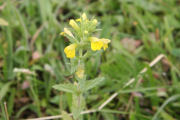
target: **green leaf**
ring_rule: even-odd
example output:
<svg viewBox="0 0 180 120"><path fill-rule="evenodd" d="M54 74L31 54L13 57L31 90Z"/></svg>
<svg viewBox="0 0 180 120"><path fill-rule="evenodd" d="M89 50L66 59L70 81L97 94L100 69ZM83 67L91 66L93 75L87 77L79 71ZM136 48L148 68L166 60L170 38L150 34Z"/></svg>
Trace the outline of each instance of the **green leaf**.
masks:
<svg viewBox="0 0 180 120"><path fill-rule="evenodd" d="M6 95L9 90L9 88L12 83L13 82L8 82L10 83L6 83L5 86L4 84L0 90L0 102L2 100L5 95Z"/></svg>
<svg viewBox="0 0 180 120"><path fill-rule="evenodd" d="M100 84L104 79L104 77L99 77L97 78L96 78L93 80L86 81L85 86L85 90L88 90L93 88Z"/></svg>
<svg viewBox="0 0 180 120"><path fill-rule="evenodd" d="M62 116L63 120L72 120L72 119L68 113L64 111L62 111Z"/></svg>
<svg viewBox="0 0 180 120"><path fill-rule="evenodd" d="M163 111L159 114L162 116L163 120L175 120L171 115L164 111Z"/></svg>
<svg viewBox="0 0 180 120"><path fill-rule="evenodd" d="M132 111L131 110L130 114L129 118L130 116L129 120L136 120L136 116L135 118L136 113Z"/></svg>
<svg viewBox="0 0 180 120"><path fill-rule="evenodd" d="M8 22L1 18L0 19L0 26L8 26Z"/></svg>
<svg viewBox="0 0 180 120"><path fill-rule="evenodd" d="M81 119L82 117L81 113L85 107L85 101L82 94L81 95L73 94L72 97L72 105L71 109L72 109L73 118L76 120L76 119L81 120L83 119Z"/></svg>
<svg viewBox="0 0 180 120"><path fill-rule="evenodd" d="M71 93L75 93L77 90L76 86L72 84L60 84L58 85L54 85L53 88L57 90Z"/></svg>
<svg viewBox="0 0 180 120"><path fill-rule="evenodd" d="M180 94L176 94L178 95L175 95L167 99L161 106L154 115L152 119L153 120L157 120L159 114L162 112L166 105L176 100L179 100L180 96Z"/></svg>

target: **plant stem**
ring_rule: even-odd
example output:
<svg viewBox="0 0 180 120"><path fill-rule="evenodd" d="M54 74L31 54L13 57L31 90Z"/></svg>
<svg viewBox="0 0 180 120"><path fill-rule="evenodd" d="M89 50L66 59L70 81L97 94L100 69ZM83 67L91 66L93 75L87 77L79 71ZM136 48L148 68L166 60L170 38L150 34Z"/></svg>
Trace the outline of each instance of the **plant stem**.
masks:
<svg viewBox="0 0 180 120"><path fill-rule="evenodd" d="M8 109L7 111L7 106L6 102L4 102L4 106L6 115L6 119L9 120Z"/></svg>

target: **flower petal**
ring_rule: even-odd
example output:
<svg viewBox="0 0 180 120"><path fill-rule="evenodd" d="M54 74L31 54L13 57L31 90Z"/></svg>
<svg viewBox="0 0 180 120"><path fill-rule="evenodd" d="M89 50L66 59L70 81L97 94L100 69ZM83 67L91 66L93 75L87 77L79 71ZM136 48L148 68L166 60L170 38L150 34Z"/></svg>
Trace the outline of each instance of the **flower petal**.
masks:
<svg viewBox="0 0 180 120"><path fill-rule="evenodd" d="M91 37L90 39L91 43L91 48L93 51L100 50L103 46L103 42L99 39L95 37Z"/></svg>
<svg viewBox="0 0 180 120"><path fill-rule="evenodd" d="M75 54L76 44L72 44L68 46L64 49L64 51L65 53L68 58L74 58L75 56Z"/></svg>

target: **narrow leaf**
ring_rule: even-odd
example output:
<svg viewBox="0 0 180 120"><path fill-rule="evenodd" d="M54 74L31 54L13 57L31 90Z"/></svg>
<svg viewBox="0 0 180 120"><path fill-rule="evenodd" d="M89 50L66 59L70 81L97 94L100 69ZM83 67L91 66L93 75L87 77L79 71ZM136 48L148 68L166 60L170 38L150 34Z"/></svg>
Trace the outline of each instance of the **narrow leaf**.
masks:
<svg viewBox="0 0 180 120"><path fill-rule="evenodd" d="M104 79L104 77L98 77L100 78L96 78L92 80L87 81L85 84L85 90L88 90L93 88L100 84Z"/></svg>
<svg viewBox="0 0 180 120"><path fill-rule="evenodd" d="M9 90L9 88L12 83L13 82L8 82L10 83L6 83L5 86L4 84L0 90L0 102L2 100L5 95L6 95Z"/></svg>
<svg viewBox="0 0 180 120"><path fill-rule="evenodd" d="M164 120L175 120L172 116L164 111L163 110L160 114Z"/></svg>
<svg viewBox="0 0 180 120"><path fill-rule="evenodd" d="M180 94L176 94L178 95L175 95L167 99L161 106L154 115L152 119L153 120L157 120L158 116L163 110L168 103L169 105L169 103L174 101L180 98Z"/></svg>
<svg viewBox="0 0 180 120"><path fill-rule="evenodd" d="M71 84L60 84L58 85L54 85L53 88L58 90L61 91L72 93L76 92L77 90L75 85Z"/></svg>

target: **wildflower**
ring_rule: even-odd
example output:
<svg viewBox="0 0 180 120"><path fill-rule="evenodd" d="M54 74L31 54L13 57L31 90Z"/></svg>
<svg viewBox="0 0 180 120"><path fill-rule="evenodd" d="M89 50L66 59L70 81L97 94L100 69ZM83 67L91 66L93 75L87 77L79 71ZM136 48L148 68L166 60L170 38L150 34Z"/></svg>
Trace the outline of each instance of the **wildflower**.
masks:
<svg viewBox="0 0 180 120"><path fill-rule="evenodd" d="M72 32L67 29L69 28L64 28L64 32L62 32L59 34L64 36L65 34L69 35L69 36L74 38L73 34L71 33Z"/></svg>
<svg viewBox="0 0 180 120"><path fill-rule="evenodd" d="M77 69L76 75L81 79L84 77L84 69L80 67Z"/></svg>
<svg viewBox="0 0 180 120"><path fill-rule="evenodd" d="M101 38L103 39L99 39L103 42L103 48L105 51L108 47L108 43L110 43L110 40L109 39Z"/></svg>
<svg viewBox="0 0 180 120"><path fill-rule="evenodd" d="M93 51L100 50L103 46L103 42L99 39L95 37L91 37L90 40L91 44L91 48Z"/></svg>
<svg viewBox="0 0 180 120"><path fill-rule="evenodd" d="M72 27L74 29L77 31L80 29L77 23L72 19L71 19L69 23Z"/></svg>
<svg viewBox="0 0 180 120"><path fill-rule="evenodd" d="M68 58L74 58L75 56L75 50L77 45L76 44L72 44L68 46L67 46L64 50L65 53Z"/></svg>

